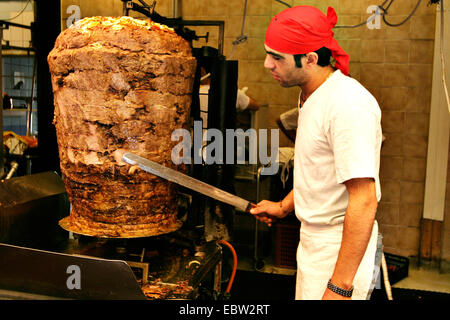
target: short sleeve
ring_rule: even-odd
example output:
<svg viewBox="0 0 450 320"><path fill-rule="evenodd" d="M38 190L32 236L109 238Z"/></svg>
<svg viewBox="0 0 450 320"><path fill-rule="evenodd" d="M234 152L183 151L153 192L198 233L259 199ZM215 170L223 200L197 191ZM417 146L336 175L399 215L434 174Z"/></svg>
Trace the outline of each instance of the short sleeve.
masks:
<svg viewBox="0 0 450 320"><path fill-rule="evenodd" d="M328 138L334 153L335 165L337 182L341 183L354 178L372 178L376 179L378 177L376 157L380 154L377 151L379 144L378 140L381 136L380 115L367 104L353 104L343 107L334 114L330 123Z"/></svg>

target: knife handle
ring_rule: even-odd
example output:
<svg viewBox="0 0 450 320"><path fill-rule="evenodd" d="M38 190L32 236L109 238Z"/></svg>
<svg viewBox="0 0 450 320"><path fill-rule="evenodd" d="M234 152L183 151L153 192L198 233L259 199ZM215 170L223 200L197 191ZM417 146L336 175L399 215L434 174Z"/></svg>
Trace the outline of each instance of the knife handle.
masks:
<svg viewBox="0 0 450 320"><path fill-rule="evenodd" d="M256 204L249 202L247 207L245 211L246 213L247 211L249 214L251 209L256 207Z"/></svg>
<svg viewBox="0 0 450 320"><path fill-rule="evenodd" d="M267 218L271 220L272 221L264 221L269 227L278 220L277 219L277 218L273 216L270 216L266 213L262 213L258 214L253 214L257 219L263 221L261 218ZM250 202L249 203L245 212L251 213L249 211L257 205Z"/></svg>

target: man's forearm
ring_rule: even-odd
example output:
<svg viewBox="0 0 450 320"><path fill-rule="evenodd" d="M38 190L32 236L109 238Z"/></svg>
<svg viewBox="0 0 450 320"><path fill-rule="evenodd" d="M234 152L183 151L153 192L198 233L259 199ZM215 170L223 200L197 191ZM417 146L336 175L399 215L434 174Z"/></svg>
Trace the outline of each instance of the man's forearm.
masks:
<svg viewBox="0 0 450 320"><path fill-rule="evenodd" d="M280 203L281 209L282 207L283 212L289 213L293 211L294 211L295 206L294 199L294 192L292 189L291 191Z"/></svg>
<svg viewBox="0 0 450 320"><path fill-rule="evenodd" d="M344 289L351 288L353 280L369 243L376 214L377 204L375 185L374 181L369 179L356 179L346 184L349 195L349 200L344 221L342 242L334 271L331 280L332 283Z"/></svg>
<svg viewBox="0 0 450 320"><path fill-rule="evenodd" d="M368 206L356 208L349 206L347 210L344 225L342 242L334 272L331 279L332 283L344 289L349 289L352 285L353 280L358 268L367 248L371 235L376 212L376 207Z"/></svg>

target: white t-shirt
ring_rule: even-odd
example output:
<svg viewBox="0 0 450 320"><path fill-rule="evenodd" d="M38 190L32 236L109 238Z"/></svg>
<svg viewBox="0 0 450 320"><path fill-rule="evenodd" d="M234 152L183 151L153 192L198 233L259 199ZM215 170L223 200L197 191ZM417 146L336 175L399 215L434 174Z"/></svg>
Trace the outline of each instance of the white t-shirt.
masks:
<svg viewBox="0 0 450 320"><path fill-rule="evenodd" d="M344 182L353 178L371 177L375 179L377 200L381 198L379 178L380 152L382 138L381 123L381 112L376 100L360 83L337 70L310 96L299 111L298 126L295 147L294 174L294 192L295 210L298 220L313 224L326 225L335 225L343 222L348 202L348 194Z"/></svg>

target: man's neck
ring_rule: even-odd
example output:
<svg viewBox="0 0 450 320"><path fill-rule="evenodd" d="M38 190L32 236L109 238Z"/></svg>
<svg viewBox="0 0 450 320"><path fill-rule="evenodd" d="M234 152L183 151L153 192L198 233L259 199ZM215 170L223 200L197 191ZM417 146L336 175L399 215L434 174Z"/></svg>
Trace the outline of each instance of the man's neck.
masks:
<svg viewBox="0 0 450 320"><path fill-rule="evenodd" d="M334 70L331 66L326 66L328 67L321 67L310 77L310 81L301 86L302 92L301 97L303 101L306 101L311 94L330 77Z"/></svg>

